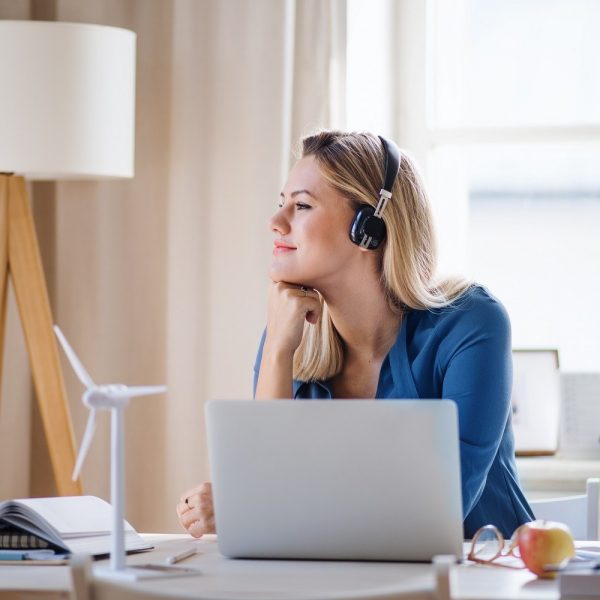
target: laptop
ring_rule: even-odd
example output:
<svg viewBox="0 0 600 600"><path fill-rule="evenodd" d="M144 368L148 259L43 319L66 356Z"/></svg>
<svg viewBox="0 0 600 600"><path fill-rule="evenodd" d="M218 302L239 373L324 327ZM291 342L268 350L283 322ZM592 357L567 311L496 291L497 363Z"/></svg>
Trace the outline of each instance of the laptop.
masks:
<svg viewBox="0 0 600 600"><path fill-rule="evenodd" d="M233 558L305 559L396 561L430 561L435 554L462 555L462 512L457 414L455 402L444 400L344 400L269 401L221 400L208 402L206 408L208 443L218 544L221 554Z"/></svg>

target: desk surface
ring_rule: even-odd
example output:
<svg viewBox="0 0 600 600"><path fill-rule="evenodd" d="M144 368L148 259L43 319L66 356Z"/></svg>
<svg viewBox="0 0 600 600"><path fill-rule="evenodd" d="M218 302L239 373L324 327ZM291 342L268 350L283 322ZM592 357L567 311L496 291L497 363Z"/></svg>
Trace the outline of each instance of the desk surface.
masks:
<svg viewBox="0 0 600 600"><path fill-rule="evenodd" d="M157 534L143 536L157 547L154 551L128 556L128 564L163 563L166 556L190 547L191 543L198 544L199 554L178 564L198 569L198 575L178 578L140 581L133 583L115 583L94 579L94 598L115 600L129 598L183 598L256 600L275 598L295 600L310 599L372 598L377 599L405 597L417 599L434 597L434 572L431 564L244 560L227 560L219 554L215 536L210 536L193 542L189 536ZM557 582L540 580L527 571L494 568L470 564L452 566L450 576L452 598L459 600L533 600L554 600L559 598ZM0 566L0 599L7 590L36 591L56 591L57 597L71 588L69 568L60 566L6 566ZM94 571L107 562L99 561L93 564Z"/></svg>

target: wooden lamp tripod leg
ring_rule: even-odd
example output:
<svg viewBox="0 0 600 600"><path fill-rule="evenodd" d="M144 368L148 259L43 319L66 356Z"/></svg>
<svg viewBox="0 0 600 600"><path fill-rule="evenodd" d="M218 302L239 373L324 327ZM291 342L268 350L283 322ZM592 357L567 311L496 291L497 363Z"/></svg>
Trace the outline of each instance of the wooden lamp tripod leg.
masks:
<svg viewBox="0 0 600 600"><path fill-rule="evenodd" d="M5 328L7 304L8 272L8 177L0 175L0 383L2 380L2 375L4 359L3 349L4 351Z"/></svg>
<svg viewBox="0 0 600 600"><path fill-rule="evenodd" d="M39 405L58 491L62 495L81 495L81 481L72 481L71 476L76 454L73 431L52 321L49 301L34 224L23 177L14 176L0 176L8 187L7 201L8 241L8 271L12 279L30 361L36 394Z"/></svg>

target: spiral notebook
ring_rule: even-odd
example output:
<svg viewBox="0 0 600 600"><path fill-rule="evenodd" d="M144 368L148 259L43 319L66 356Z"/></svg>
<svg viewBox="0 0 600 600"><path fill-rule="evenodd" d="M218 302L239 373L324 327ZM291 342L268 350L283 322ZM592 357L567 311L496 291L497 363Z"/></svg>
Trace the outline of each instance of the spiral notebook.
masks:
<svg viewBox="0 0 600 600"><path fill-rule="evenodd" d="M83 553L98 557L109 555L111 544L112 506L96 496L74 496L69 497L34 498L3 501L0 505L0 549L9 550L33 550L48 549L60 554ZM143 551L153 548L135 530L129 523L125 520L125 546L128 553Z"/></svg>

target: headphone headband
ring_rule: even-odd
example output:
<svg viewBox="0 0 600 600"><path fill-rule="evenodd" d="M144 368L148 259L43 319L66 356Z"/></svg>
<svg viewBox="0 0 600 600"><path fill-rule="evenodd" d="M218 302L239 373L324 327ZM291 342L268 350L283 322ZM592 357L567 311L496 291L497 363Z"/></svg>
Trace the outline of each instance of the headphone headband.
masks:
<svg viewBox="0 0 600 600"><path fill-rule="evenodd" d="M393 185L398 174L401 158L399 149L395 143L381 136L378 136L382 143L384 151L384 180L382 189L380 191L380 195L378 203L373 216L380 218L392 196Z"/></svg>
<svg viewBox="0 0 600 600"><path fill-rule="evenodd" d="M384 164L384 181L382 191L380 194L384 191L388 192L390 198L391 196L392 188L399 171L401 159L399 147L394 142L381 136L378 136L381 141L383 146L385 159Z"/></svg>
<svg viewBox="0 0 600 600"><path fill-rule="evenodd" d="M379 135L384 151L384 177L383 186L380 192L378 204L375 209L367 204L361 205L351 225L350 238L353 242L363 248L370 249L376 249L386 237L386 227L381 215L384 211L388 202L391 198L393 186L398 174L401 162L401 152L395 143Z"/></svg>

